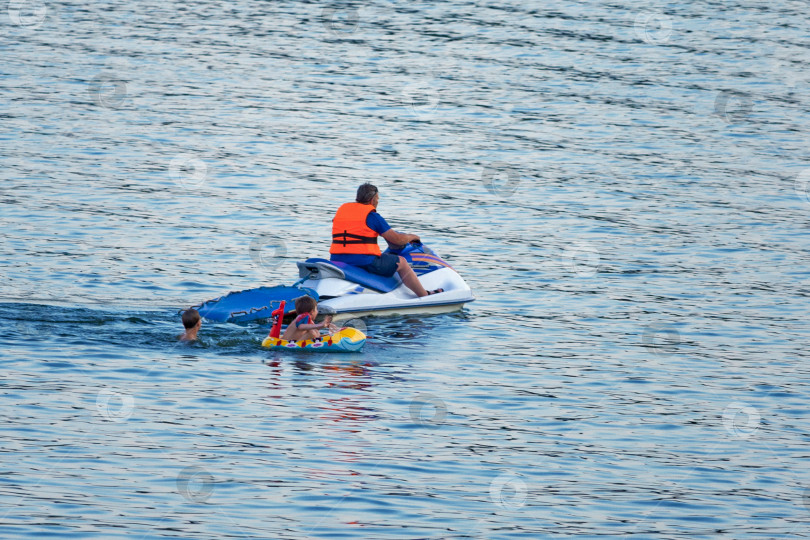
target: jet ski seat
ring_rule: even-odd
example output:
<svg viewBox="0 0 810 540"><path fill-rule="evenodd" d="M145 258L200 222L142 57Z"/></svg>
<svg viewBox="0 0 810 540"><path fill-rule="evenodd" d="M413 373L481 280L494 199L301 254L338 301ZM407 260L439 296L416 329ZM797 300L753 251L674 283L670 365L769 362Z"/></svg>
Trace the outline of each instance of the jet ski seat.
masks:
<svg viewBox="0 0 810 540"><path fill-rule="evenodd" d="M331 261L320 258L312 258L302 262L297 262L300 278L316 279L331 278L344 279L360 285L366 288L372 289L382 293L390 292L402 283L397 273L390 277L385 277L370 273L358 267L337 261Z"/></svg>

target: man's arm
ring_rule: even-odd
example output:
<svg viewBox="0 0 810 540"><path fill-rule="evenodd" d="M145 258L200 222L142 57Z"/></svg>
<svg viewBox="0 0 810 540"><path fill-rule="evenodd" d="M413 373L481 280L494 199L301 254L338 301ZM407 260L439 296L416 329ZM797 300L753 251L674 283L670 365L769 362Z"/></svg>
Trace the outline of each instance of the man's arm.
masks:
<svg viewBox="0 0 810 540"><path fill-rule="evenodd" d="M413 241L420 242L419 236L411 234L404 234L394 231L392 227L391 229L389 229L381 235L387 242L393 245L403 246Z"/></svg>

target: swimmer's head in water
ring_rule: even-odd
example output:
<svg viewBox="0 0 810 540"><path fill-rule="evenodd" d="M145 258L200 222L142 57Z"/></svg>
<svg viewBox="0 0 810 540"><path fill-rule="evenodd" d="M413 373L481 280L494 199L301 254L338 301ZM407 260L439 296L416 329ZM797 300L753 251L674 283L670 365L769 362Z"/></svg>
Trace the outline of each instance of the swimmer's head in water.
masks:
<svg viewBox="0 0 810 540"><path fill-rule="evenodd" d="M184 328L189 329L193 328L197 325L201 318L197 310L193 309L187 309L182 314L182 321Z"/></svg>

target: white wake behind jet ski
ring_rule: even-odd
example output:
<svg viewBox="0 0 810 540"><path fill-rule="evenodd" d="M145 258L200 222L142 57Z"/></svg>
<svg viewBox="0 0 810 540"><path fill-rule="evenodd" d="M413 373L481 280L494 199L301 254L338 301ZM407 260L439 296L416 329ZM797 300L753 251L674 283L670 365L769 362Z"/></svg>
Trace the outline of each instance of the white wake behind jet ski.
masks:
<svg viewBox="0 0 810 540"><path fill-rule="evenodd" d="M461 309L464 303L474 300L471 289L456 271L424 244L414 242L401 249L389 248L386 252L402 256L409 262L425 289L432 290L442 288L442 292L419 298L404 285L397 274L386 278L345 263L316 258L297 263L300 279L298 283L304 288L314 290L318 295L318 308L321 313L332 314L335 321L371 315L418 314L444 313Z"/></svg>

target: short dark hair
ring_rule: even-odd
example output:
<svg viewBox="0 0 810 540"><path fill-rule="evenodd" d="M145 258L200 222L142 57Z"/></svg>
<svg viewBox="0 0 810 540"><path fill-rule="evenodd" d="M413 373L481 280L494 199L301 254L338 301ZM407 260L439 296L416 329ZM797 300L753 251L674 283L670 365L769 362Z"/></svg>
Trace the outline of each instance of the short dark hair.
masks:
<svg viewBox="0 0 810 540"><path fill-rule="evenodd" d="M201 318L197 310L192 308L191 309L185 310L182 314L182 321L184 328L189 329L195 327Z"/></svg>
<svg viewBox="0 0 810 540"><path fill-rule="evenodd" d="M373 198L378 192L377 187L369 183L365 183L358 187L356 198L356 202L363 204L369 204Z"/></svg>
<svg viewBox="0 0 810 540"><path fill-rule="evenodd" d="M316 301L312 297L305 295L295 299L295 310L298 315L311 312L317 305Z"/></svg>

